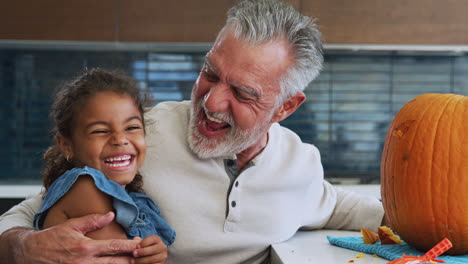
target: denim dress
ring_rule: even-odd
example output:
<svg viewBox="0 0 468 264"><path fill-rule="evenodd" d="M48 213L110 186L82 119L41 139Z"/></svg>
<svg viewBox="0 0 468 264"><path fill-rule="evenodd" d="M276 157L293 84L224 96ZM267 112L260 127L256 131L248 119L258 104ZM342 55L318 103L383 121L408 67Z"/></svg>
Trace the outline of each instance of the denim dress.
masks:
<svg viewBox="0 0 468 264"><path fill-rule="evenodd" d="M112 201L115 212L115 219L124 229L129 239L137 236L143 238L153 234L160 236L166 245L169 246L174 242L176 233L160 215L160 210L152 200L145 194L134 192L129 193L116 182L106 178L103 173L98 170L86 166L82 168L74 168L66 172L53 182L46 194L41 208L34 218L34 225L36 229L42 229L43 223L49 210L63 195L67 193L72 186L81 175L88 175L92 177L97 188L104 193L112 197Z"/></svg>

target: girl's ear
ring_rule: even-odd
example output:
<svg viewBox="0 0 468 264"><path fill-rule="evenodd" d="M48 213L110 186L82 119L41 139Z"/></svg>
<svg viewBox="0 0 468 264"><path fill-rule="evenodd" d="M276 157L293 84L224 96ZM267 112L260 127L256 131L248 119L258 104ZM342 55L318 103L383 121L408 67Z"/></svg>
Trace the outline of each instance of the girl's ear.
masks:
<svg viewBox="0 0 468 264"><path fill-rule="evenodd" d="M295 94L295 95L288 99L280 106L276 109L272 119L272 123L275 122L279 122L283 120L290 115L295 112L298 107L305 101L306 97L304 93L303 92L299 92Z"/></svg>
<svg viewBox="0 0 468 264"><path fill-rule="evenodd" d="M71 140L59 133L57 133L55 137L56 140L58 145L60 148L66 159L69 160L73 157L73 151L72 144Z"/></svg>

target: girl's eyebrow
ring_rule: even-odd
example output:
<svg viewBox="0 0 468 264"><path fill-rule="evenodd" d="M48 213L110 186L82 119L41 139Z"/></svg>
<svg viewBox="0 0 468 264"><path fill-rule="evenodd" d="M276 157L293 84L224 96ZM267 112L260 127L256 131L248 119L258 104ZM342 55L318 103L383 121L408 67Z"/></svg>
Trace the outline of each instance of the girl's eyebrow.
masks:
<svg viewBox="0 0 468 264"><path fill-rule="evenodd" d="M124 122L128 122L136 119L137 120L142 121L141 117L139 116L133 116L129 118Z"/></svg>
<svg viewBox="0 0 468 264"><path fill-rule="evenodd" d="M89 123L86 127L86 129L91 127L95 125L104 125L108 126L109 124L108 122L102 121L94 121L96 122ZM125 120L125 123L129 122L133 120L137 120L141 122L142 122L142 120L140 116L132 116Z"/></svg>
<svg viewBox="0 0 468 264"><path fill-rule="evenodd" d="M107 122L101 121L97 121L95 122L89 123L86 127L86 129L96 125L106 125L106 126L110 124Z"/></svg>

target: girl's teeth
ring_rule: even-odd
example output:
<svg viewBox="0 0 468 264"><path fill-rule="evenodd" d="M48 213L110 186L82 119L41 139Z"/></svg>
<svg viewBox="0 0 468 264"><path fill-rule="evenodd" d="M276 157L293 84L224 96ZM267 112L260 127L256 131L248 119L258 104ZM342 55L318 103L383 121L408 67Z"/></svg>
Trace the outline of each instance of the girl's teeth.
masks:
<svg viewBox="0 0 468 264"><path fill-rule="evenodd" d="M131 156L129 155L123 155L125 156L115 157L109 158L104 161L110 162L119 161L127 160L130 160Z"/></svg>
<svg viewBox="0 0 468 264"><path fill-rule="evenodd" d="M114 167L119 167L128 166L130 164L130 160L128 160L122 163L116 163L114 164L115 163L106 164L111 167L112 167L116 168Z"/></svg>

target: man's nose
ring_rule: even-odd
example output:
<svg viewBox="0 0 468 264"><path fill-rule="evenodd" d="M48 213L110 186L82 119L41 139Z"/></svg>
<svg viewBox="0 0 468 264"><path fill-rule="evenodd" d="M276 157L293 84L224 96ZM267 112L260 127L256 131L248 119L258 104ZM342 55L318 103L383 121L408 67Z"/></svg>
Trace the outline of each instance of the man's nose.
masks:
<svg viewBox="0 0 468 264"><path fill-rule="evenodd" d="M229 86L225 84L219 83L210 88L210 89L203 99L206 107L208 111L213 112L228 112L231 98L231 92Z"/></svg>

